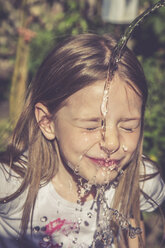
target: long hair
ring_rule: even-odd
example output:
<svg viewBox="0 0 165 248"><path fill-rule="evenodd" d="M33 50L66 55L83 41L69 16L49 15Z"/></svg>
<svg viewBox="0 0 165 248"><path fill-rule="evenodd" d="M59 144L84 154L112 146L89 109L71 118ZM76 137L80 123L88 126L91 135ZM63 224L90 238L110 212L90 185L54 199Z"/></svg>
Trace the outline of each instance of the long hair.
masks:
<svg viewBox="0 0 165 248"><path fill-rule="evenodd" d="M1 162L8 164L22 179L22 183L17 191L6 199L6 201L12 200L26 190L28 191L26 200L23 211L22 224L22 234L26 232L27 227L35 202L36 197L39 189L42 185L48 183L55 175L58 168L57 151L55 141L49 141L43 135L37 123L34 112L35 104L40 102L47 107L52 117L61 106L66 99L77 91L90 84L99 80L106 80L108 67L112 51L116 44L115 40L108 35L101 36L92 34L84 34L68 38L62 42L50 52L39 68L37 73L30 85L27 96L26 102L13 134L11 142L8 146L7 150L1 157ZM132 86L133 90L139 94L139 91L142 101L142 108L141 131L139 142L130 165L125 169L125 174L121 180L115 194L114 207L120 210L127 218L132 213L138 225L140 213L139 206L139 165L141 158L143 130L143 123L144 111L147 98L147 87L143 70L135 55L126 47L120 62L119 62L117 71L123 80ZM21 155L27 153L27 159L23 159Z"/></svg>

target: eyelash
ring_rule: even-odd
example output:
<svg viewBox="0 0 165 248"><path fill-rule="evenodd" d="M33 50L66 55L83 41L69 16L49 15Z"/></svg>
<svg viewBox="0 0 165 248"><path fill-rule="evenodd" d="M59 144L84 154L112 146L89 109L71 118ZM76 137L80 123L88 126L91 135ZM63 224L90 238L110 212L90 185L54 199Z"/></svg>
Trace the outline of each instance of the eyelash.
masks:
<svg viewBox="0 0 165 248"><path fill-rule="evenodd" d="M85 130L89 131L93 131L99 128L97 127L93 127L95 128L85 128Z"/></svg>
<svg viewBox="0 0 165 248"><path fill-rule="evenodd" d="M127 128L121 127L121 129L129 133L130 133L134 132L135 128ZM95 130L99 129L99 127L95 127L91 128L86 128L84 129L90 132L91 131L92 132L93 131L97 131Z"/></svg>
<svg viewBox="0 0 165 248"><path fill-rule="evenodd" d="M133 132L134 130L134 128L127 128L121 127L122 129L128 132Z"/></svg>

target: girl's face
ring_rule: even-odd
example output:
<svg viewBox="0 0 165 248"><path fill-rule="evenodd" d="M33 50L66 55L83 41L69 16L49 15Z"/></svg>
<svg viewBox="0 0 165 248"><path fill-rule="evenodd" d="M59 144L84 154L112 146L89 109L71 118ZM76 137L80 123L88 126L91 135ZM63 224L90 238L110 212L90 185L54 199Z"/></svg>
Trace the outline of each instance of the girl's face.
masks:
<svg viewBox="0 0 165 248"><path fill-rule="evenodd" d="M68 98L65 105L56 113L54 125L55 134L62 158L59 167L58 173L62 175L62 172L67 164L73 171L77 171L79 175L94 184L104 184L113 181L118 173L126 164L130 162L133 156L139 140L141 125L141 112L142 100L129 85L116 75L111 83L109 95L106 118L106 130L104 136L102 131L101 124L102 117L101 108L103 98L104 86L105 82L98 81L78 91ZM65 170L65 175L63 179L66 180L67 174L70 171Z"/></svg>

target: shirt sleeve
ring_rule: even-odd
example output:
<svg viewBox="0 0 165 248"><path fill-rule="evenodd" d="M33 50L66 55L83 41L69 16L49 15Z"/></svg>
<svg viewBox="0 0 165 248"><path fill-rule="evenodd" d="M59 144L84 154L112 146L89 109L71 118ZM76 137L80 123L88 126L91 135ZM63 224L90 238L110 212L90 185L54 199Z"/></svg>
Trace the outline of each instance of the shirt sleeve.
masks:
<svg viewBox="0 0 165 248"><path fill-rule="evenodd" d="M157 207L161 205L161 204L165 199L165 184L159 173L149 179L144 181L145 182L140 182L140 187L144 193L146 195L144 196L141 192L140 201L140 207L141 211L151 212L155 210ZM151 162L147 161L145 161L144 164L141 165L141 174L146 175L151 175L158 172L158 170Z"/></svg>

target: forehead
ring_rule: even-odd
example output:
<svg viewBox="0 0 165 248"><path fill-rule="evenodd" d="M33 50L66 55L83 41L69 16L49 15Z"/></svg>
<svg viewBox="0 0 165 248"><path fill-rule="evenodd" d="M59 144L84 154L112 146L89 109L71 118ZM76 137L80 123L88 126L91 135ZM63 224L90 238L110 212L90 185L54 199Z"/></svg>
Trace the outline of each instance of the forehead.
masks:
<svg viewBox="0 0 165 248"><path fill-rule="evenodd" d="M96 115L101 114L101 107L103 96L105 82L103 81L98 81L78 91L68 98L65 106L71 115L75 115L75 113L78 115L82 115L85 117L89 115ZM124 114L126 112L128 116L129 115L134 114L136 115L141 113L141 108L142 102L141 98L130 85L117 76L113 77L115 78L109 83L111 84L109 92L108 105L108 113L113 111L117 111Z"/></svg>

